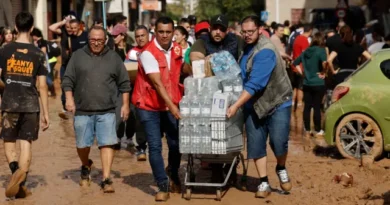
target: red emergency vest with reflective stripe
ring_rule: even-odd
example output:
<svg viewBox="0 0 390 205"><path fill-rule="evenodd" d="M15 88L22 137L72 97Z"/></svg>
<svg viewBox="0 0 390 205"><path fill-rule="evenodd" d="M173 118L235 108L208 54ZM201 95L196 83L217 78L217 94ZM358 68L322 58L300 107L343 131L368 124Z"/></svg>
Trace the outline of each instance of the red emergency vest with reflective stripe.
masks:
<svg viewBox="0 0 390 205"><path fill-rule="evenodd" d="M154 56L158 63L162 83L164 86L169 96L174 104L178 105L183 95L183 86L179 82L181 70L182 62L182 49L177 43L173 42L173 46L171 50L171 58L170 69L169 69L167 60L163 52L156 45L153 40L143 51L148 51ZM142 65L142 62L138 58L138 72L136 78L133 92L132 97L132 103L138 108L150 111L167 111L167 106L164 101L159 95L146 74Z"/></svg>

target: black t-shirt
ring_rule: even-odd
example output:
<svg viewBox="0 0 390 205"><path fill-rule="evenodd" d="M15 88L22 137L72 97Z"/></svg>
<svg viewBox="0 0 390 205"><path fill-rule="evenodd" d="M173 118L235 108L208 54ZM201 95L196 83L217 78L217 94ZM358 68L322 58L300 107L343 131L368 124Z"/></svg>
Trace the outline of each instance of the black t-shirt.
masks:
<svg viewBox="0 0 390 205"><path fill-rule="evenodd" d="M47 41L43 39L39 39L37 42L38 49L39 47L40 49L43 48L47 48Z"/></svg>
<svg viewBox="0 0 390 205"><path fill-rule="evenodd" d="M0 49L0 68L2 72L1 77L5 85L1 106L1 111L14 112L40 112L38 94L36 87L36 82L37 76L47 76L47 69L45 66L45 57L42 51L38 48L31 44L13 42Z"/></svg>
<svg viewBox="0 0 390 205"><path fill-rule="evenodd" d="M81 35L77 36L71 36L71 53L73 53L79 49L84 47L84 46L88 44L88 33L86 32L82 32Z"/></svg>
<svg viewBox="0 0 390 205"><path fill-rule="evenodd" d="M335 34L334 36L327 38L326 43L326 47L328 47L329 51L330 54L331 52L336 50L337 48L343 44L342 40L339 34Z"/></svg>
<svg viewBox="0 0 390 205"><path fill-rule="evenodd" d="M337 48L336 49L338 62L340 69L356 69L358 66L358 61L364 51L364 48L358 44L354 43L349 45L343 43Z"/></svg>

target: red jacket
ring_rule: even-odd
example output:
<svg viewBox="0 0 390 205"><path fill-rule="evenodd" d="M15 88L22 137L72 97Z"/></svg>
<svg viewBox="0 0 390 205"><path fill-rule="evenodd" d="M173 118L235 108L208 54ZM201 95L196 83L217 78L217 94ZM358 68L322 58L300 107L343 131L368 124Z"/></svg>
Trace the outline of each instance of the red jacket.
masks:
<svg viewBox="0 0 390 205"><path fill-rule="evenodd" d="M176 105L178 106L183 94L183 86L179 82L180 75L181 71L182 61L182 49L177 43L173 42L173 46L171 50L171 64L169 70L166 58L164 54L156 45L153 40L152 42L148 44L144 51L148 51L154 56L157 61L159 65L159 69L162 83L172 101ZM135 84L132 96L132 103L138 108L150 111L166 111L167 107L163 99L159 95L146 74L142 65L142 61L138 60L138 72L136 77Z"/></svg>

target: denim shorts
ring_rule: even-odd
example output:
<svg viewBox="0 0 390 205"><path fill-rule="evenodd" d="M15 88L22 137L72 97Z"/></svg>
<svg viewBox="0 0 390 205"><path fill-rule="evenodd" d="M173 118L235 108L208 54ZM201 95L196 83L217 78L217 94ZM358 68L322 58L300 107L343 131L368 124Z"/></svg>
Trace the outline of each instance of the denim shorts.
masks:
<svg viewBox="0 0 390 205"><path fill-rule="evenodd" d="M74 125L75 132L76 138L76 144L77 148L82 148L91 147L94 142L94 135L97 139L97 143L99 147L113 145L118 143L116 131L116 117L115 113L105 113L107 114L95 115L85 115L75 116Z"/></svg>
<svg viewBox="0 0 390 205"><path fill-rule="evenodd" d="M264 118L260 119L258 118L256 113L252 110L245 110L245 124L247 139L247 150L249 159L256 159L261 158L267 156L267 140L269 135L270 140L270 144L273 151L276 157L282 156L287 153L288 149L289 134L290 128L291 106L283 108L279 108L274 112L270 115Z"/></svg>

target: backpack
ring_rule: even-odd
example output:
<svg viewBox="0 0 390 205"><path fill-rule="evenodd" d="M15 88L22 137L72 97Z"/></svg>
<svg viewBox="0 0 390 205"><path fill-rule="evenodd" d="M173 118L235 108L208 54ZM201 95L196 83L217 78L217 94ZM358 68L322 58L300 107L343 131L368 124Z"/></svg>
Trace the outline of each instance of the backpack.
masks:
<svg viewBox="0 0 390 205"><path fill-rule="evenodd" d="M300 34L300 33L296 31L291 35L290 40L288 46L288 53L292 53L293 49L293 47L295 40Z"/></svg>
<svg viewBox="0 0 390 205"><path fill-rule="evenodd" d="M47 52L49 59L54 58L52 57L57 57L61 55L61 49L59 45L55 42L47 41Z"/></svg>

